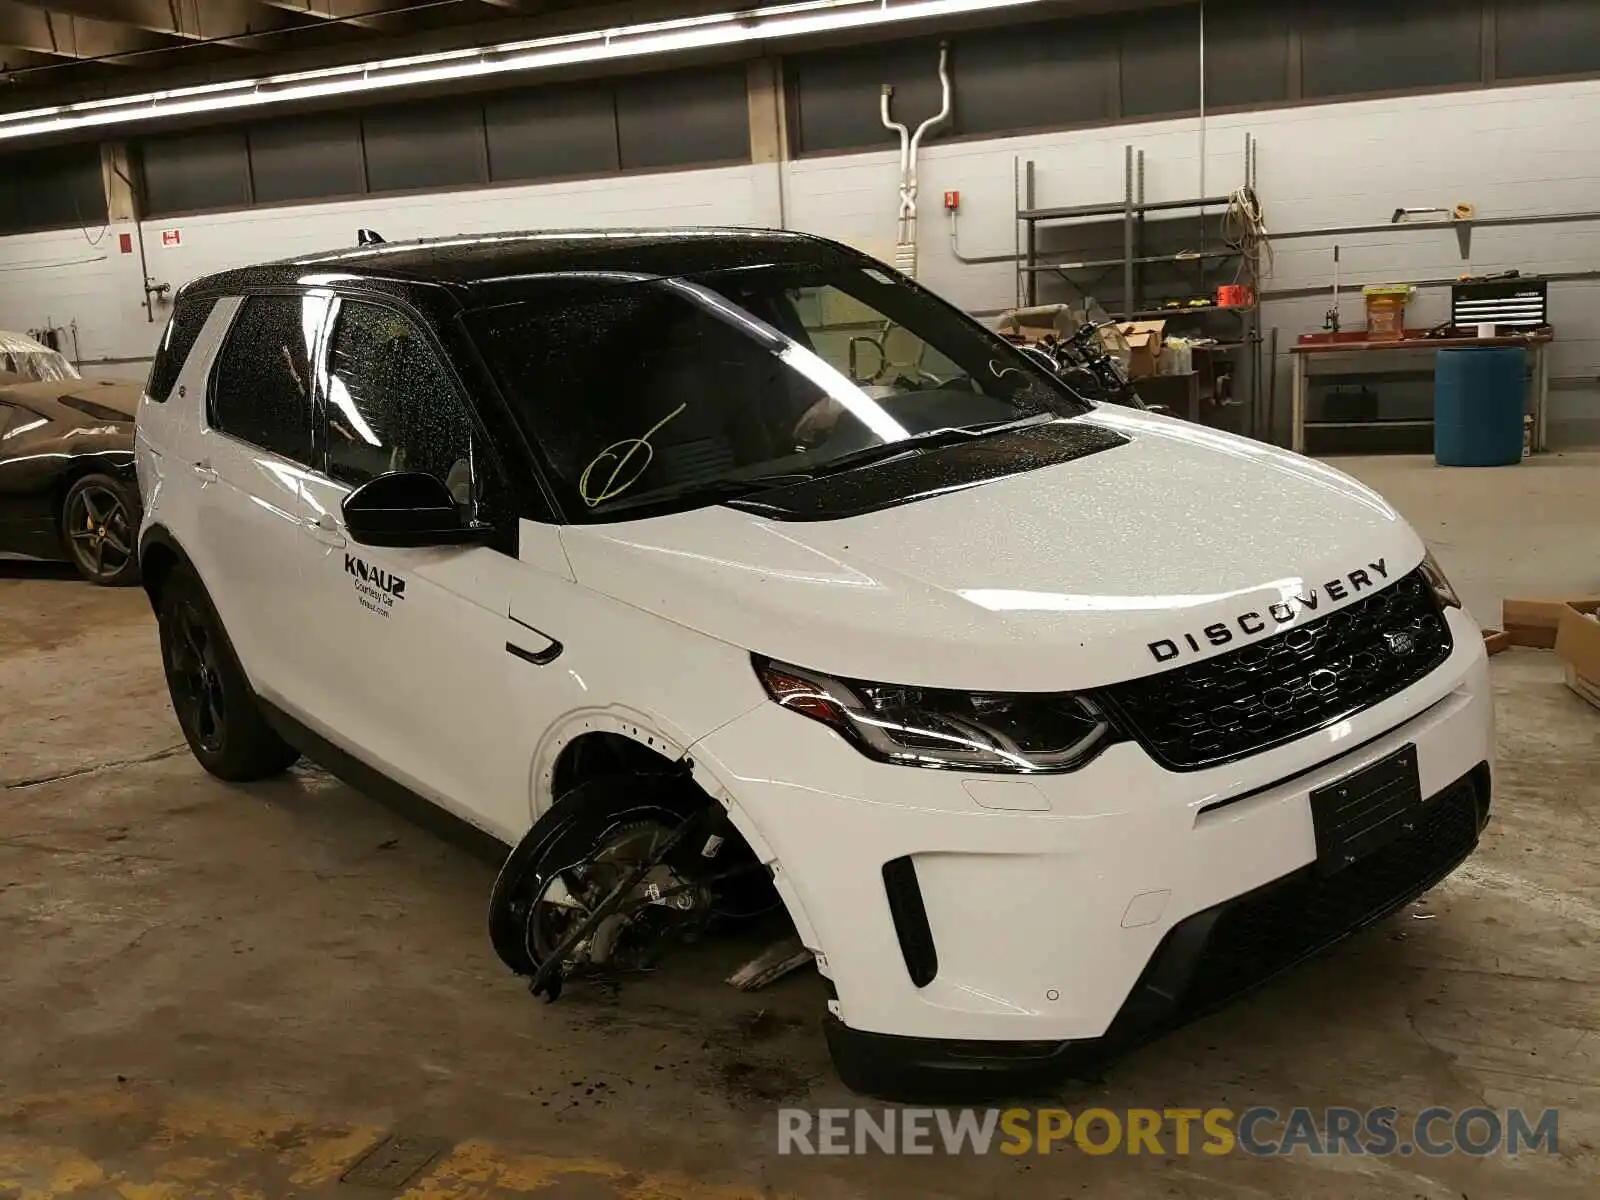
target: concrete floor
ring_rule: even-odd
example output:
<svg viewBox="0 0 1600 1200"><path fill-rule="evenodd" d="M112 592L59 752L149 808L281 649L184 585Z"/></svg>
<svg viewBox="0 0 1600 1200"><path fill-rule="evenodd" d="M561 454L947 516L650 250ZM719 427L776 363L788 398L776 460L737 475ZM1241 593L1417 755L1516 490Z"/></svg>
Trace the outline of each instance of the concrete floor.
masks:
<svg viewBox="0 0 1600 1200"><path fill-rule="evenodd" d="M1493 660L1501 727L1496 816L1476 857L1417 906L1240 1003L1131 1055L1096 1082L1065 1085L1055 1101L1073 1107L1394 1105L1410 1116L1429 1105L1560 1107L1560 1155L1518 1158L1094 1157L1064 1149L1047 1158L794 1158L774 1154L776 1105L846 1105L813 1022L822 1004L814 978L801 976L752 998L718 984L714 948L610 997L580 990L551 1007L531 999L491 956L483 925L493 868L310 768L261 786L228 787L204 775L181 747L161 680L154 628L141 593L90 589L51 569L0 565L0 1156L0 1197L116 1196L122 1199L538 1195L543 1200L927 1197L1047 1197L1544 1198L1600 1195L1600 717L1564 689L1550 654L1515 650ZM1600 455L1566 455L1499 471L1441 471L1422 459L1346 460L1340 464L1379 486L1428 536L1480 619L1494 620L1502 594L1600 592ZM378 1189L338 1181L384 1135L436 1157L409 1181Z"/></svg>

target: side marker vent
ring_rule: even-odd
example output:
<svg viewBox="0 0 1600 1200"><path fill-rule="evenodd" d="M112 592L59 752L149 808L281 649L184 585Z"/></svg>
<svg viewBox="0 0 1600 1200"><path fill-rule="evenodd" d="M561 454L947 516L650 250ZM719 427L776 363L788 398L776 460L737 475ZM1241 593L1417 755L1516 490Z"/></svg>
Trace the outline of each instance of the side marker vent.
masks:
<svg viewBox="0 0 1600 1200"><path fill-rule="evenodd" d="M900 857L884 864L882 870L888 903L905 963L912 982L919 988L927 986L936 976L938 967L936 950L914 864L910 857Z"/></svg>

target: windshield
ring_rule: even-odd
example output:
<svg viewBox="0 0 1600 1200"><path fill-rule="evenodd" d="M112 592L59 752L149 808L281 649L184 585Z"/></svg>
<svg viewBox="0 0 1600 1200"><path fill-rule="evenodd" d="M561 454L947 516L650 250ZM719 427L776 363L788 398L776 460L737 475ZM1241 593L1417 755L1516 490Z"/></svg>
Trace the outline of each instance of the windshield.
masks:
<svg viewBox="0 0 1600 1200"><path fill-rule="evenodd" d="M963 440L1020 421L1077 415L1089 408L1035 364L970 319L882 268L754 267L664 281L576 276L529 279L526 299L469 314L468 326L502 389L546 458L572 519L603 520L644 515L643 507L687 507L746 491L809 479L950 439Z"/></svg>

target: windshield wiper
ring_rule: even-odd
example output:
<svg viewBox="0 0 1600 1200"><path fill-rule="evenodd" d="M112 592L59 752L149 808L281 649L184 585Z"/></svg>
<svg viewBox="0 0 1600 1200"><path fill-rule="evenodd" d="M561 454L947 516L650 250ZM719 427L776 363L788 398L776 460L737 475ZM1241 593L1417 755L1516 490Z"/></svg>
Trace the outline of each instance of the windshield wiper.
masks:
<svg viewBox="0 0 1600 1200"><path fill-rule="evenodd" d="M828 460L813 470L808 477L820 477L861 466L879 463L922 451L968 442L995 434L1045 423L1058 419L1055 413L1040 413L1017 419L958 427L942 427L881 444L861 448Z"/></svg>
<svg viewBox="0 0 1600 1200"><path fill-rule="evenodd" d="M862 448L831 459L815 468L802 471L777 472L765 475L717 478L687 483L619 497L596 506L595 511L612 513L634 508L644 508L689 498L716 504L741 499L789 485L808 482L852 468L885 461L929 449L971 441L994 434L1058 420L1058 414L1046 412L1020 418L961 427L941 427L891 442Z"/></svg>

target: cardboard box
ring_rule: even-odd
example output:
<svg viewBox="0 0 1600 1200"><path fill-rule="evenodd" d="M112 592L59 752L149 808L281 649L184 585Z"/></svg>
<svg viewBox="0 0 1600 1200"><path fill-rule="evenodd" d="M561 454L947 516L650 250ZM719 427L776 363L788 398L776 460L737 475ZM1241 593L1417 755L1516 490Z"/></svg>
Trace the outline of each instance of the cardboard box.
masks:
<svg viewBox="0 0 1600 1200"><path fill-rule="evenodd" d="M1582 612L1591 612L1600 609L1600 596L1574 599L1506 599L1503 605L1503 629L1512 636L1513 645L1535 648L1550 649L1555 647L1558 630L1564 615L1570 608Z"/></svg>
<svg viewBox="0 0 1600 1200"><path fill-rule="evenodd" d="M1600 600L1592 599L1571 603L1562 614L1554 647L1557 656L1563 660L1567 684L1575 692L1600 709L1600 621L1593 615L1600 611Z"/></svg>
<svg viewBox="0 0 1600 1200"><path fill-rule="evenodd" d="M1514 645L1511 633L1499 630L1486 629L1482 631L1487 656L1492 656Z"/></svg>
<svg viewBox="0 0 1600 1200"><path fill-rule="evenodd" d="M1596 708L1600 710L1600 682L1591 681L1578 675L1574 667L1568 664L1565 669L1565 682L1569 688Z"/></svg>
<svg viewBox="0 0 1600 1200"><path fill-rule="evenodd" d="M1124 323L1119 327L1129 346L1131 354L1129 373L1130 378L1137 379L1153 376L1157 373L1159 359L1164 346L1165 320L1152 320Z"/></svg>
<svg viewBox="0 0 1600 1200"><path fill-rule="evenodd" d="M1078 324L1067 305L1056 304L1009 310L1001 315L997 323L997 330L1003 334L1021 338L1030 343L1040 342L1047 337L1067 338L1076 329Z"/></svg>
<svg viewBox="0 0 1600 1200"><path fill-rule="evenodd" d="M1054 328L1037 326L1021 325L1014 325L1002 330L1005 335L1021 339L1026 344L1035 344L1043 341L1047 338L1054 337L1059 338L1060 334Z"/></svg>

